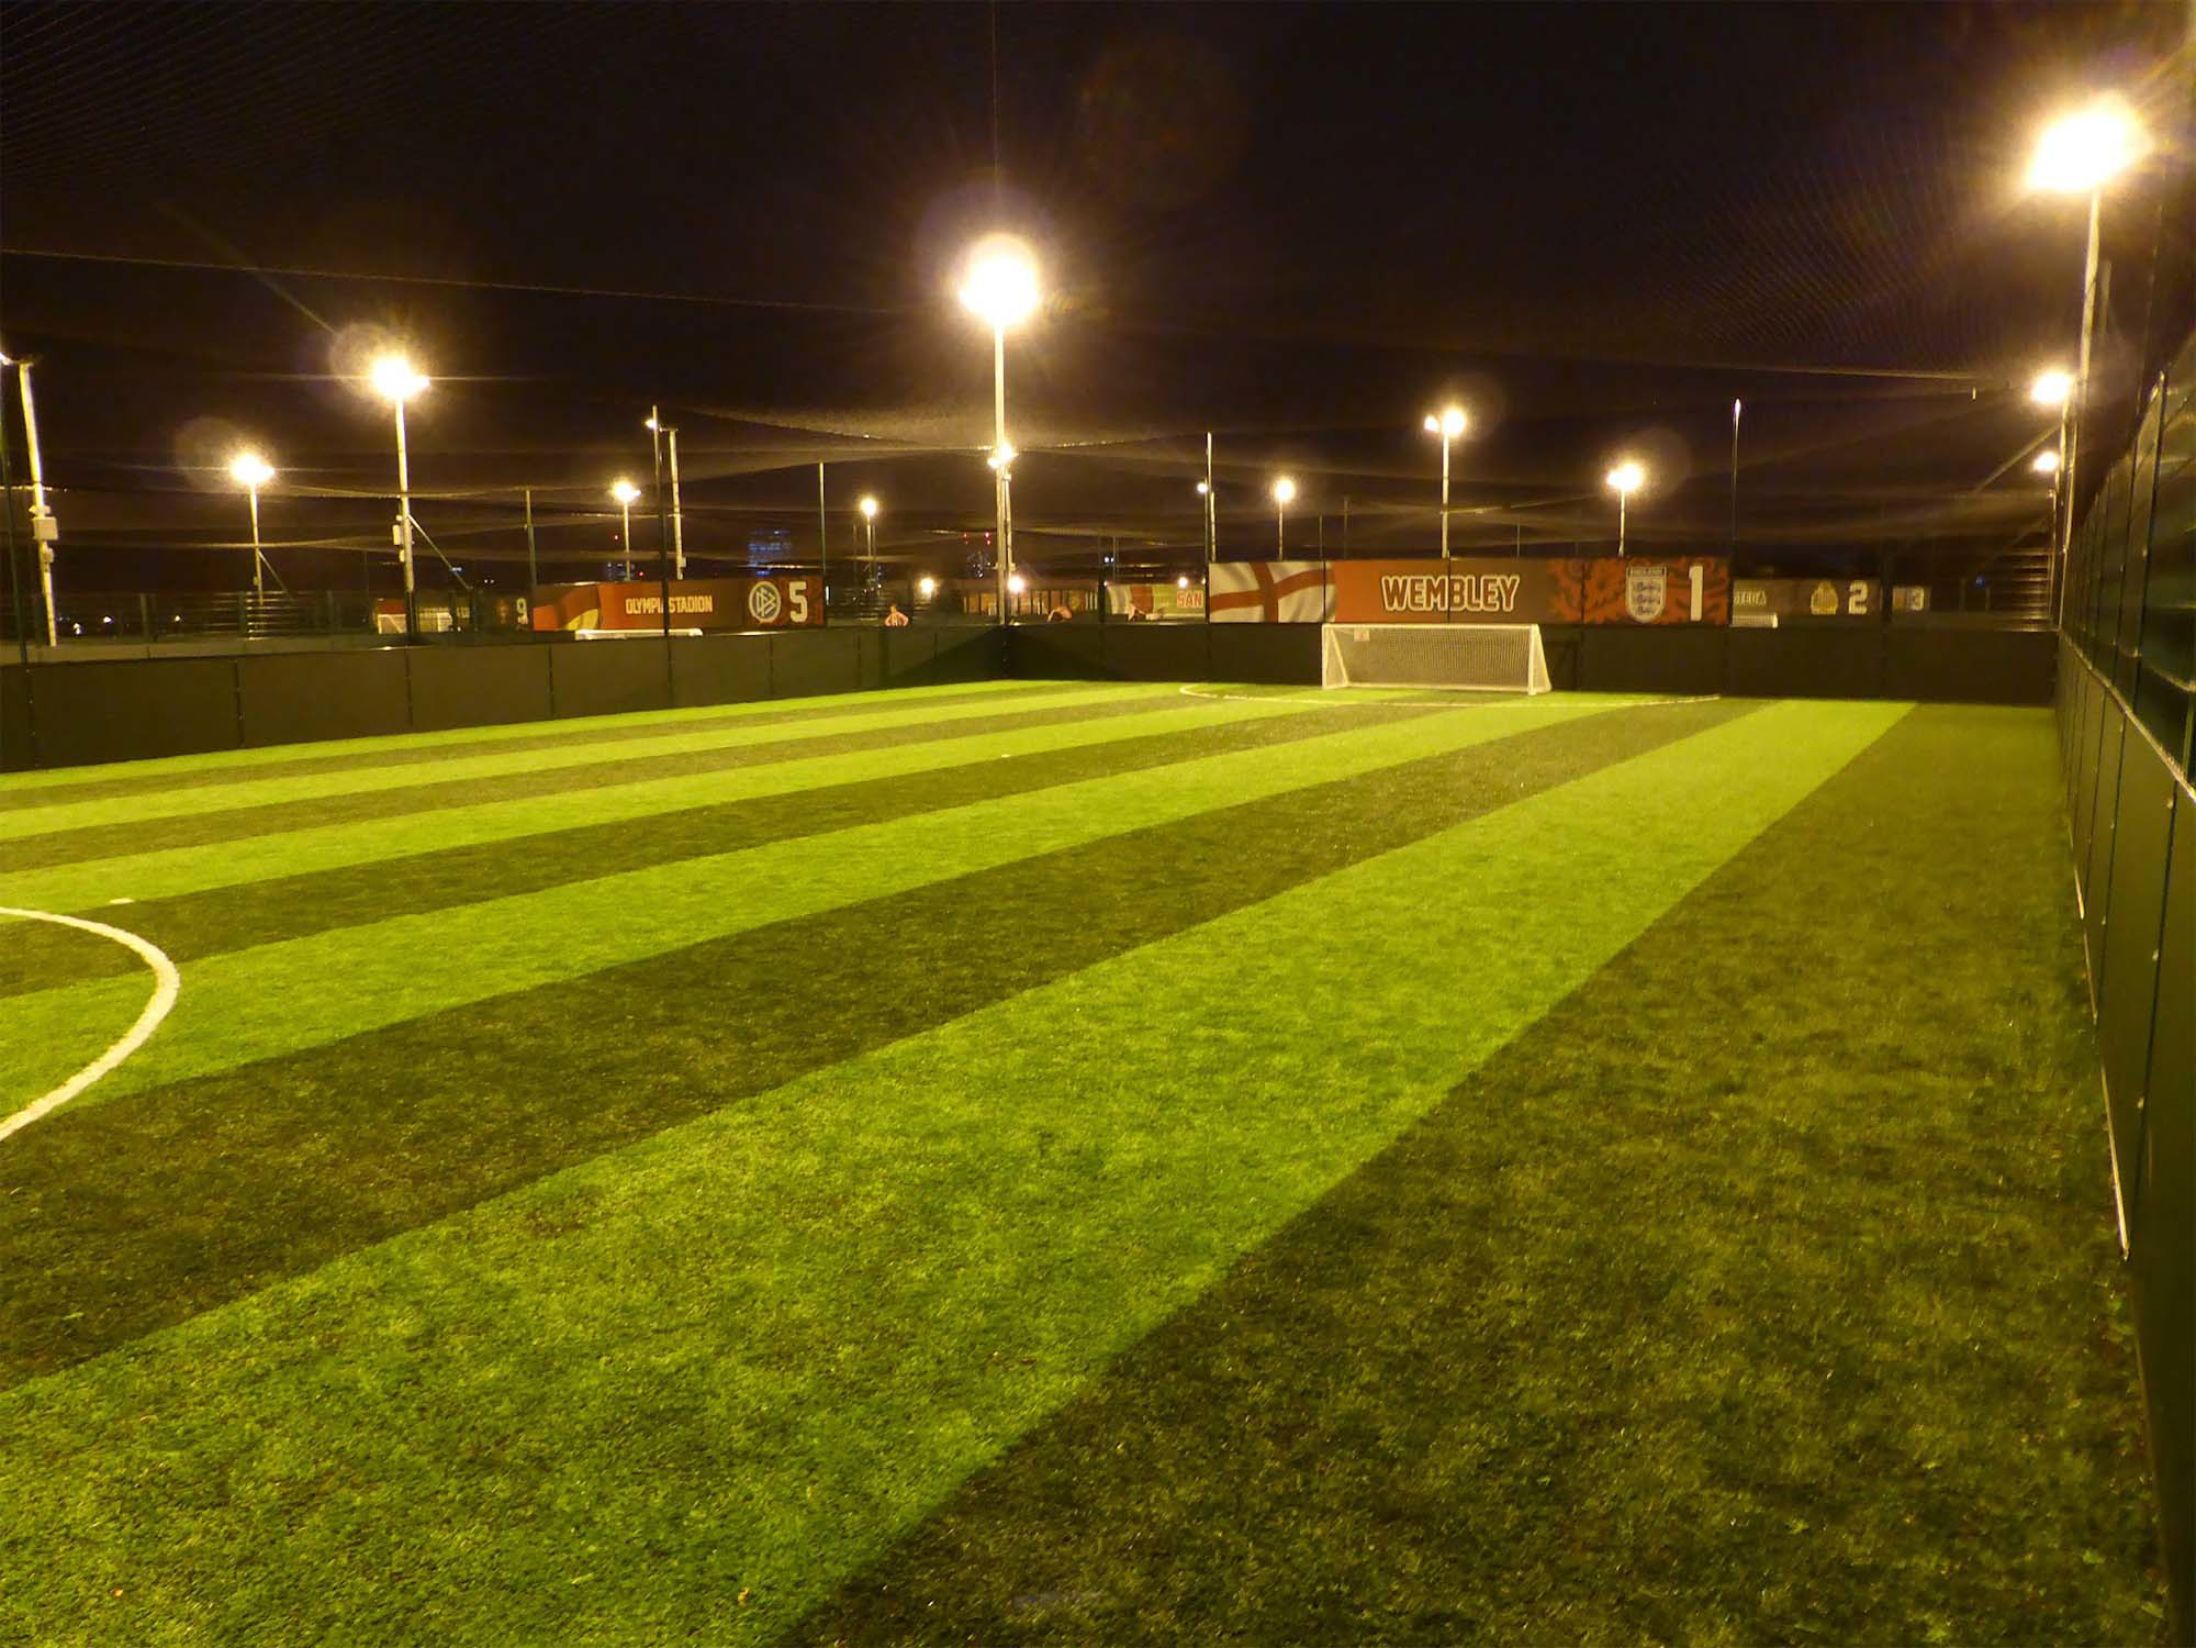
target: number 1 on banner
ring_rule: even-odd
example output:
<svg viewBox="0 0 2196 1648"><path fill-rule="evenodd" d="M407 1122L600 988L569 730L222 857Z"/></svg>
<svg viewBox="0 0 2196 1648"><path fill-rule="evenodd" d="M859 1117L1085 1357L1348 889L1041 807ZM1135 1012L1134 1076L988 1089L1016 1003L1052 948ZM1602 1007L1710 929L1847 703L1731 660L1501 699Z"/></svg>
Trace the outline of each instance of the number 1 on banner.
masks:
<svg viewBox="0 0 2196 1648"><path fill-rule="evenodd" d="M1699 622L1702 616L1704 589L1704 566L1696 561L1688 569L1690 588L1690 621Z"/></svg>

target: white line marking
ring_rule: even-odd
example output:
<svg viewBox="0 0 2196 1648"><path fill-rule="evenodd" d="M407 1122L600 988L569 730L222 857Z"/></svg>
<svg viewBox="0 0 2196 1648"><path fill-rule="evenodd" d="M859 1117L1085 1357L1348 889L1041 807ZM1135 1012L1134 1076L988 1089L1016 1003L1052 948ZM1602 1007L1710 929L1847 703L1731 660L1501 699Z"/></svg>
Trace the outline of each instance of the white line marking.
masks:
<svg viewBox="0 0 2196 1648"><path fill-rule="evenodd" d="M1177 689L1181 694L1211 701L1234 701L1306 705L1316 707L1389 707L1399 704L1416 706L1439 701L1386 698L1352 699L1346 696L1347 689L1329 691L1329 695L1316 699L1280 696L1275 694L1205 690L1194 684L1183 684ZM1504 697L1486 693L1476 697L1454 696L1455 707L1471 706L1489 708L1518 707L1553 695L1514 693ZM1616 694L1608 696L1619 701L1611 707L1631 705L1686 704L1719 701L1722 694L1669 697ZM1374 690L1440 692L1446 689L1395 688Z"/></svg>
<svg viewBox="0 0 2196 1648"><path fill-rule="evenodd" d="M150 941L122 929L82 918L23 908L0 906L0 916L47 922L88 932L124 945L145 961L157 978L155 992L129 1031L100 1057L57 1088L0 1121L0 1140L21 1129L75 1098L122 1063L149 1039L176 1003L180 988L179 974L171 959Z"/></svg>

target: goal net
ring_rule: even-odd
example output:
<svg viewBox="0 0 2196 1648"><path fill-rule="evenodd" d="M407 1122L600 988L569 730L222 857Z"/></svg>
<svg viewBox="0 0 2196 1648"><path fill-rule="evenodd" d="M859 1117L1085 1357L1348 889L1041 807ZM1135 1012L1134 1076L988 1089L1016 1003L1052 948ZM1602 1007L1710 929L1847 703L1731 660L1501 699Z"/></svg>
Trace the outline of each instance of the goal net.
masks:
<svg viewBox="0 0 2196 1648"><path fill-rule="evenodd" d="M1323 626L1323 687L1371 686L1538 693L1551 689L1539 625L1443 624L1330 624Z"/></svg>

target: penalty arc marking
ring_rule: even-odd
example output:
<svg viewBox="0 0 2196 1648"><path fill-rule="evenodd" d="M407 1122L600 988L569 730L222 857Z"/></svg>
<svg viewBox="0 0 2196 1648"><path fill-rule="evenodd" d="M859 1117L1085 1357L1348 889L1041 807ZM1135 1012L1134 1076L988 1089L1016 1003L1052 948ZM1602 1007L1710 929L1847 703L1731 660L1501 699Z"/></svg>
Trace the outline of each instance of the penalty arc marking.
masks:
<svg viewBox="0 0 2196 1648"><path fill-rule="evenodd" d="M144 960L156 978L155 992L131 1028L102 1055L57 1088L0 1121L0 1140L9 1136L72 1100L122 1063L147 1041L174 1006L180 991L180 976L172 960L158 947L138 935L110 925L74 916L0 905L0 916L47 922L95 934L127 947Z"/></svg>

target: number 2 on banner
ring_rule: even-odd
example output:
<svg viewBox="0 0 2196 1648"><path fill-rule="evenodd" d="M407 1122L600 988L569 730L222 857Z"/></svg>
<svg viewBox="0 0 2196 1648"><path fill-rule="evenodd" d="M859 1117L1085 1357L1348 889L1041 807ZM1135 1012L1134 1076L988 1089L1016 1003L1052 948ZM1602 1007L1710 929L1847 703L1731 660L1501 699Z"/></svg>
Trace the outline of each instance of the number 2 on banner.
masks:
<svg viewBox="0 0 2196 1648"><path fill-rule="evenodd" d="M1690 589L1690 621L1699 622L1702 617L1704 590L1704 566L1696 561L1688 569Z"/></svg>

